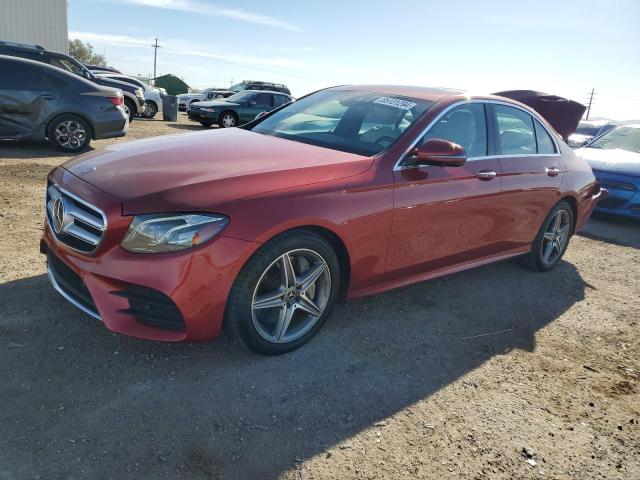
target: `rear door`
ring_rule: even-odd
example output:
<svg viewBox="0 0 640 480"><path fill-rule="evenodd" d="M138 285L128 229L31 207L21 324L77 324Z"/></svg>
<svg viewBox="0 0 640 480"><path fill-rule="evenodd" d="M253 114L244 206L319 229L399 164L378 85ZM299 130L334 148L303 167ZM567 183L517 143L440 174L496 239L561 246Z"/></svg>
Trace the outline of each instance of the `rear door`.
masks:
<svg viewBox="0 0 640 480"><path fill-rule="evenodd" d="M516 106L499 103L492 103L491 108L496 136L496 146L502 172L502 185L501 208L504 213L503 232L513 244L524 245L532 242L548 212L558 200L558 194L564 171L564 165L556 142L540 121L525 110Z"/></svg>
<svg viewBox="0 0 640 480"><path fill-rule="evenodd" d="M37 64L24 63L19 61L0 60L0 68L3 72L0 88L0 137L7 138L22 138L34 136L44 136L45 123L49 113L58 101L58 96L48 84L45 77L45 66L41 67Z"/></svg>

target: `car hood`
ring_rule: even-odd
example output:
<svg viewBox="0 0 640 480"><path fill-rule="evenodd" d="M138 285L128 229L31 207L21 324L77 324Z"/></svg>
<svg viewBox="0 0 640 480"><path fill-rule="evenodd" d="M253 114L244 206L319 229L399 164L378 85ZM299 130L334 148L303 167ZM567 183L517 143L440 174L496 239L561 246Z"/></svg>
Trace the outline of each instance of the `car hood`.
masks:
<svg viewBox="0 0 640 480"><path fill-rule="evenodd" d="M586 147L575 150L576 155L580 156L588 162L592 169L607 172L633 176L640 177L640 154L620 149L604 149Z"/></svg>
<svg viewBox="0 0 640 480"><path fill-rule="evenodd" d="M256 133L238 128L232 128L151 138L115 145L79 156L62 165L66 170L122 202L123 214L130 214L169 211L205 211L245 197L278 190L354 176L369 169L374 161L370 158Z"/></svg>
<svg viewBox="0 0 640 480"><path fill-rule="evenodd" d="M120 81L102 77L96 77L95 82L100 85L107 86L129 92L130 93L135 94L135 90L140 88L132 84Z"/></svg>

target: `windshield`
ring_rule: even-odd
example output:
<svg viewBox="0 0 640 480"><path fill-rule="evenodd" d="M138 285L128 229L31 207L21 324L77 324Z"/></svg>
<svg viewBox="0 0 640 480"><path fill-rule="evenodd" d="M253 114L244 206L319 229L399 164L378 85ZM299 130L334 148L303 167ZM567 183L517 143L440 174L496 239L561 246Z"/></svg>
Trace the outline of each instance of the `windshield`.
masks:
<svg viewBox="0 0 640 480"><path fill-rule="evenodd" d="M240 92L246 89L246 84L244 83L238 83L240 84L231 85L233 86L229 87L229 90L236 92Z"/></svg>
<svg viewBox="0 0 640 480"><path fill-rule="evenodd" d="M640 153L640 128L628 127L619 127L602 136L588 146L589 148L608 149L621 149L636 153Z"/></svg>
<svg viewBox="0 0 640 480"><path fill-rule="evenodd" d="M232 102L243 102L251 100L255 94L255 92L241 92L233 95L227 98L226 100Z"/></svg>
<svg viewBox="0 0 640 480"><path fill-rule="evenodd" d="M368 156L375 155L390 147L428 108L432 102L405 97L389 96L372 92L336 90L325 90L306 97L283 108L251 129L256 132L337 150Z"/></svg>

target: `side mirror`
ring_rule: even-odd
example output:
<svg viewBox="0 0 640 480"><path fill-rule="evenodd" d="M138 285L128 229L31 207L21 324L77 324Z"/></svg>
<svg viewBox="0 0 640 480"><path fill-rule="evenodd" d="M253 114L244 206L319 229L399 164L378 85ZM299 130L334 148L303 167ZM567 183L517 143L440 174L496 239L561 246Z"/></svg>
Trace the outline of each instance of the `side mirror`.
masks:
<svg viewBox="0 0 640 480"><path fill-rule="evenodd" d="M414 150L414 153L417 158L418 165L432 165L454 167L461 166L465 164L467 158L466 153L463 147L455 143L442 139L434 138L428 140L422 145Z"/></svg>
<svg viewBox="0 0 640 480"><path fill-rule="evenodd" d="M252 107L256 105L256 102L254 101L250 101L246 104L251 107Z"/></svg>

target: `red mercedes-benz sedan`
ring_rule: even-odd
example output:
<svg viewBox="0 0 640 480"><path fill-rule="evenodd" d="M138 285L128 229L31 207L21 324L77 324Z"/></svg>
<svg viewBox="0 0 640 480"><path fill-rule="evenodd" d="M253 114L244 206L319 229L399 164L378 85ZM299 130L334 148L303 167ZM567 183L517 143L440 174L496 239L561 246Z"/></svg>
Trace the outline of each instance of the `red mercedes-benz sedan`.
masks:
<svg viewBox="0 0 640 480"><path fill-rule="evenodd" d="M471 97L452 90L381 86L344 86L318 91L239 128L192 133L130 142L83 155L51 171L48 180L45 229L41 250L47 254L49 277L55 289L83 311L99 319L112 331L147 339L173 341L213 339L225 330L259 352L276 355L302 346L321 328L338 298L359 297L516 256L536 270L547 271L559 264L572 234L585 223L602 193L588 165L577 157L545 119L521 103L498 96Z"/></svg>

